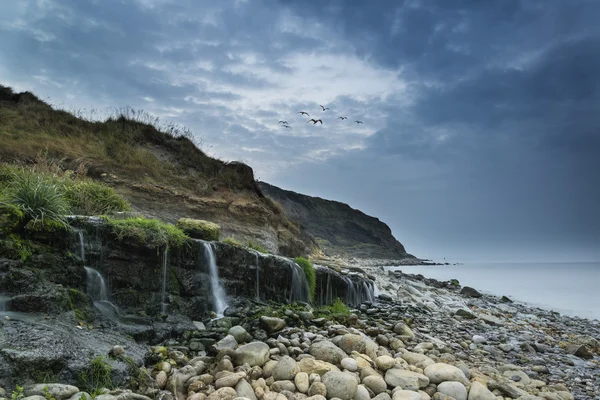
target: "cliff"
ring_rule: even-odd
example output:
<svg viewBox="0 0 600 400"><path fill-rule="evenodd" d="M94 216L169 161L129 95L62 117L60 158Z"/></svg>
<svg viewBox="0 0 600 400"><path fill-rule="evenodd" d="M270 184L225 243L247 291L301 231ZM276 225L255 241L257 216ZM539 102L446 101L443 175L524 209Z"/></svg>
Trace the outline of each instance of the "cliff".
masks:
<svg viewBox="0 0 600 400"><path fill-rule="evenodd" d="M377 218L370 216L343 203L305 195L282 189L260 181L257 185L265 195L280 204L284 209L286 215L308 233L313 236L321 249L328 256L337 256L379 259L396 259L413 258L399 241L395 239L389 227Z"/></svg>
<svg viewBox="0 0 600 400"><path fill-rule="evenodd" d="M173 223L182 217L210 220L221 225L222 238L231 237L244 244L249 240L258 243L270 252L289 256L308 255L315 249L315 243L287 218L275 204L264 196L255 181L252 168L240 162L226 162L209 156L199 149L194 138L186 128L163 122L142 111L129 108L120 109L104 121L98 121L91 112L78 111L71 113L55 109L29 92L16 93L0 84L0 163L15 163L43 170L70 172L104 182L128 200L134 210L148 217Z"/></svg>

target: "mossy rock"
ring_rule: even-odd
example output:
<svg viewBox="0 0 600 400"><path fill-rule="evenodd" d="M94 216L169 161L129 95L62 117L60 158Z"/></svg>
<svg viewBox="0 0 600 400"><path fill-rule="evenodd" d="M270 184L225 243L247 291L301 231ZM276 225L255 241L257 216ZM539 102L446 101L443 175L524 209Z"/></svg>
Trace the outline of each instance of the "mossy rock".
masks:
<svg viewBox="0 0 600 400"><path fill-rule="evenodd" d="M8 234L20 224L24 217L23 212L17 207L11 204L4 204L0 203L0 235L4 234Z"/></svg>
<svg viewBox="0 0 600 400"><path fill-rule="evenodd" d="M186 218L182 218L177 222L176 226L182 230L188 235L193 238L198 239L210 241L218 241L220 234L220 225L208 221Z"/></svg>

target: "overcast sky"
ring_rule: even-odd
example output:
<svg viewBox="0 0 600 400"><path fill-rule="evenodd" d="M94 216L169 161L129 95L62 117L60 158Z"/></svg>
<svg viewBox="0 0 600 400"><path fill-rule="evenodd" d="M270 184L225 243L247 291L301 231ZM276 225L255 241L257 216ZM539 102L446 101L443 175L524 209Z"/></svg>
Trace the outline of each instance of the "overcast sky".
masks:
<svg viewBox="0 0 600 400"><path fill-rule="evenodd" d="M250 164L260 179L297 192L343 201L385 221L410 253L423 257L463 261L600 260L600 0L386 0L368 1L285 0L209 1L185 0L33 0L0 2L0 83L35 93L55 105L68 109L105 109L129 105L190 127L209 154ZM297 112L303 110L323 120L323 125L308 124ZM281 128L279 120L287 120L292 129ZM332 109L322 113L319 103Z"/></svg>

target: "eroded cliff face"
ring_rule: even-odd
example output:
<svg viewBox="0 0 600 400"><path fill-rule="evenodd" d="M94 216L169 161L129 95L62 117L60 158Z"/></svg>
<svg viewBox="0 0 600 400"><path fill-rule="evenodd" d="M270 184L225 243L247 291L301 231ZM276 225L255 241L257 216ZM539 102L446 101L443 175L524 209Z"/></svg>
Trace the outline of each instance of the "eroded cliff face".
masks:
<svg viewBox="0 0 600 400"><path fill-rule="evenodd" d="M343 203L305 195L282 189L260 181L259 186L264 194L282 205L289 219L298 223L300 227L315 238L321 249L328 256L337 256L378 259L397 259L413 258L399 241L395 239L389 227L377 218L370 216Z"/></svg>

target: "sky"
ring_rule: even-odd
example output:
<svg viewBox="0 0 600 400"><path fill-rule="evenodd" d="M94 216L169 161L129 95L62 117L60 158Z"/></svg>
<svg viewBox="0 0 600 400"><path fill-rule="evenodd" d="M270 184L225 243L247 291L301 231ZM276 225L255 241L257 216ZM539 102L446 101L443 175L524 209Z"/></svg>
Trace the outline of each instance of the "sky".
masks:
<svg viewBox="0 0 600 400"><path fill-rule="evenodd" d="M426 258L455 261L600 261L600 23L600 1L591 0L364 0L222 0L25 0L0 2L0 83L21 91L28 90L57 107L96 116L124 106L143 109L162 119L189 127L206 153L223 159L244 161L254 168L256 178L290 190L344 202L386 222L411 254ZM309 123L299 110L323 120L323 125ZM292 128L283 128L279 121L286 120Z"/></svg>

